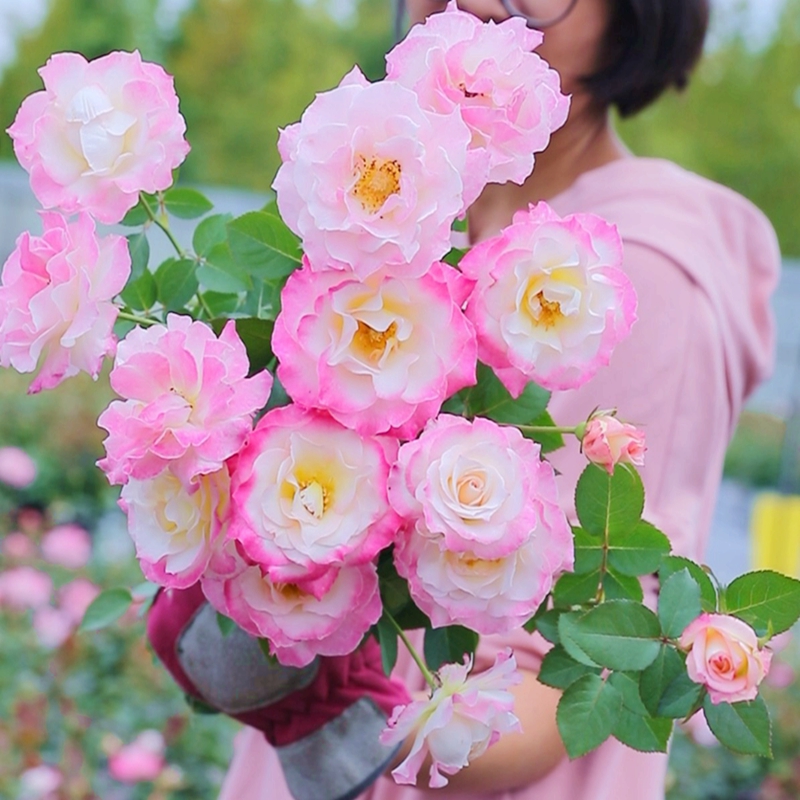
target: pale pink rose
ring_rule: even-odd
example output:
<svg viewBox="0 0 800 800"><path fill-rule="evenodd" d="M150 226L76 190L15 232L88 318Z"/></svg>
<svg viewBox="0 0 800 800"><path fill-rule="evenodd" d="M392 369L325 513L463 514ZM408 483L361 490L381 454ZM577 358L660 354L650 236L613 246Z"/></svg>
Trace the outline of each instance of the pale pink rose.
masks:
<svg viewBox="0 0 800 800"><path fill-rule="evenodd" d="M510 648L498 653L494 665L485 672L467 677L472 667L471 659L465 659L465 664L445 664L439 671L440 684L429 699L415 701L408 705L395 708L386 728L381 735L381 742L386 745L395 745L413 736L413 744L405 760L391 772L398 784L414 784L425 759L429 756L431 761L429 787L438 788L448 785L447 775L453 775L480 756L505 733L521 731L519 721L513 713L514 696L509 689L522 681Z"/></svg>
<svg viewBox="0 0 800 800"><path fill-rule="evenodd" d="M440 408L444 400L465 386L475 384L477 345L474 331L461 310L473 284L456 270L438 262L421 278L394 277L376 274L361 282L353 274L334 270L313 272L307 261L304 268L291 275L281 295L281 313L276 321L272 343L279 361L278 376L290 397L302 406L327 410L338 422L363 434L385 433L411 439Z"/></svg>
<svg viewBox="0 0 800 800"><path fill-rule="evenodd" d="M174 588L186 588L197 582L207 568L217 542L224 539L231 513L230 490L230 476L226 465L216 472L199 476L189 485L184 484L169 468L153 478L144 480L130 479L121 491L120 505L127 515L129 532L134 542L142 571L147 579L162 586Z"/></svg>
<svg viewBox="0 0 800 800"><path fill-rule="evenodd" d="M168 188L172 183L172 170L181 164L190 148L184 137L185 123L178 110L178 100L171 77L159 65L142 61L139 53L113 52L90 62L77 53L55 53L39 71L46 88L29 96L24 100L8 133L13 140L15 153L21 165L29 172L32 190L44 208L58 208L69 214L85 210L104 223L115 224L137 203L139 191L151 193Z"/></svg>
<svg viewBox="0 0 800 800"><path fill-rule="evenodd" d="M460 262L461 270L479 282L465 311L477 329L480 359L491 367L512 395L517 397L531 379L549 389L578 388L609 362L614 346L628 335L636 317L636 294L630 281L622 270L622 242L616 229L593 214L574 214L561 219L543 202L515 214L512 223L499 234L476 245Z"/></svg>
<svg viewBox="0 0 800 800"><path fill-rule="evenodd" d="M15 531L5 536L2 541L2 546L0 550L5 557L9 559L18 561L31 559L36 556L36 548L30 537L19 531Z"/></svg>
<svg viewBox="0 0 800 800"><path fill-rule="evenodd" d="M612 475L616 465L629 463L638 466L644 466L645 434L634 426L620 421L614 416L600 415L590 419L585 429L581 444L582 451L589 461L605 469Z"/></svg>
<svg viewBox="0 0 800 800"><path fill-rule="evenodd" d="M543 33L527 27L524 19L513 17L498 25L491 21L487 25L470 13L458 10L456 3L452 0L444 13L430 15L424 24L413 26L406 36L387 56L387 78L415 90L423 108L440 114L459 110L472 135L470 146L473 168L484 172L488 182L504 183L510 181L521 184L534 168L534 154L547 148L551 133L565 124L569 108L569 98L560 92L560 77L542 58L531 52L542 43Z"/></svg>
<svg viewBox="0 0 800 800"><path fill-rule="evenodd" d="M237 458L232 485L234 510L228 537L239 540L246 554L265 569L274 580L307 579L330 565L367 562L390 543L399 521L388 502L386 490L390 462L396 454L396 441L386 438L364 437L321 413L291 405L271 410L261 419Z"/></svg>
<svg viewBox="0 0 800 800"><path fill-rule="evenodd" d="M69 638L76 626L75 622L71 615L64 610L45 605L35 610L33 617L33 629L39 644L45 649L57 649Z"/></svg>
<svg viewBox="0 0 800 800"><path fill-rule="evenodd" d="M155 730L144 730L133 741L110 755L108 762L108 770L112 778L122 783L131 784L155 781L166 765L164 757L165 745L162 734Z"/></svg>
<svg viewBox="0 0 800 800"><path fill-rule="evenodd" d="M755 700L759 685L769 671L772 655L771 649L760 648L756 634L750 626L740 619L728 615L704 613L685 628L678 645L688 652L686 664L689 677L693 681L707 687L712 704Z"/></svg>
<svg viewBox="0 0 800 800"><path fill-rule="evenodd" d="M258 565L249 567L225 583L225 606L224 611L246 631L269 641L270 651L282 664L301 667L309 664L317 656L336 656L348 654L356 649L373 624L380 618L382 611L376 568L371 562L359 565L328 569L312 579L299 582L273 582Z"/></svg>
<svg viewBox="0 0 800 800"><path fill-rule="evenodd" d="M273 379L267 370L248 378L249 364L245 348L236 331L233 320L227 322L218 339L209 326L185 316L169 314L166 326L159 324L144 328L134 328L119 345L115 366L110 375L111 386L125 401L115 401L99 416L98 425L110 433L104 442L107 456L98 463L112 484L124 484L131 478L142 480L152 478L169 467L180 480L187 484L195 476L219 471L226 460L240 449L251 430L253 415L267 402Z"/></svg>
<svg viewBox="0 0 800 800"><path fill-rule="evenodd" d="M43 234L36 237L25 231L18 239L16 247L3 267L0 289L0 365L13 368L22 373L34 372L41 360L41 369L28 390L33 393L56 386L63 380L84 371L97 378L104 356L114 354L116 343L113 328L119 310L111 301L124 287L130 274L131 262L126 240L118 235L96 236L94 220L87 214L81 214L74 223L53 212L42 212Z"/></svg>
<svg viewBox="0 0 800 800"><path fill-rule="evenodd" d="M17 489L24 489L31 485L36 479L37 469L35 461L23 450L17 447L0 447L0 482Z"/></svg>
<svg viewBox="0 0 800 800"><path fill-rule="evenodd" d="M58 598L59 608L68 615L74 625L78 625L83 619L87 609L100 592L98 587L86 579L78 578L62 586L58 591Z"/></svg>
<svg viewBox="0 0 800 800"><path fill-rule="evenodd" d="M0 607L5 606L13 609L22 610L29 608L34 609L44 606L49 602L53 589L53 583L51 577L46 573L28 566L21 566L0 573Z"/></svg>
<svg viewBox="0 0 800 800"><path fill-rule="evenodd" d="M57 792L63 782L63 776L59 768L46 764L41 764L23 772L20 777L20 792L18 800L56 800Z"/></svg>
<svg viewBox="0 0 800 800"><path fill-rule="evenodd" d="M43 558L47 561L73 570L82 568L90 561L92 549L92 542L89 533L83 528L76 524L65 524L54 527L46 533L41 542L41 550Z"/></svg>
<svg viewBox="0 0 800 800"><path fill-rule="evenodd" d="M281 216L292 230L299 235L312 265L353 270L361 279L385 267L406 275L420 276L450 248L450 224L470 205L483 187L467 169L467 148L471 135L457 110L437 116L423 110L415 93L393 82L368 83L356 67L336 89L317 95L299 122L281 131L278 145L283 162L273 183Z"/></svg>

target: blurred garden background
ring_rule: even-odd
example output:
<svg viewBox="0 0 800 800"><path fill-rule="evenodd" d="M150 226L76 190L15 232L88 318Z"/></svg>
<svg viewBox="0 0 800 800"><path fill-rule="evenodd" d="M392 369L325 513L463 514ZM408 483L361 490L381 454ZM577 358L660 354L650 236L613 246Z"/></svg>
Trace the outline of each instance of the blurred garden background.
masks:
<svg viewBox="0 0 800 800"><path fill-rule="evenodd" d="M94 465L103 435L94 422L111 397L106 381L78 378L31 399L24 395L30 379L0 369L0 448L19 448L36 462L34 482L19 480L20 454L13 449L4 474L0 457L0 799L151 800L215 798L236 728L223 718L193 714L144 645L142 616L149 597L142 587L134 610L113 627L93 634L75 633L81 611L97 589L142 582L112 491ZM316 92L330 88L357 62L370 78L381 78L384 52L392 44L393 7L385 0L0 0L0 130L9 126L23 97L41 87L36 71L53 51L76 50L91 58L115 49L136 49L174 74L193 152L181 171L180 182L204 185L220 211L239 213L262 204L278 165L277 127L295 121ZM780 327L777 375L751 400L730 451L708 560L725 580L751 566L755 547L795 572L800 545L800 488L800 314L800 15L800 0L715 0L712 31L703 63L688 93L670 96L634 120L619 123L622 136L636 154L666 157L743 193L766 212L778 231L786 267L775 305ZM678 737L673 750L671 800L786 800L800 796L800 689L792 679L800 654L791 640L778 658L772 707L776 719L776 761L734 757L713 746L702 729ZM6 136L0 134L0 263L23 228L37 225L35 203ZM150 238L154 251L161 245L154 231ZM754 511L758 536L751 535Z"/></svg>

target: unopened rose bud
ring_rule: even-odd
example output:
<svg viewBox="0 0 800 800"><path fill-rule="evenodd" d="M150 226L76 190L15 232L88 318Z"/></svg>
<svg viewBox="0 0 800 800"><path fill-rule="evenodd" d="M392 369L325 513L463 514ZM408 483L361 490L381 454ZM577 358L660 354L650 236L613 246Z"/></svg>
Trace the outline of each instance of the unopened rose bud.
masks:
<svg viewBox="0 0 800 800"><path fill-rule="evenodd" d="M616 465L628 463L638 466L644 465L645 437L643 432L632 425L620 421L613 415L599 415L591 418L586 425L581 438L581 449L590 462L602 467L611 475Z"/></svg>

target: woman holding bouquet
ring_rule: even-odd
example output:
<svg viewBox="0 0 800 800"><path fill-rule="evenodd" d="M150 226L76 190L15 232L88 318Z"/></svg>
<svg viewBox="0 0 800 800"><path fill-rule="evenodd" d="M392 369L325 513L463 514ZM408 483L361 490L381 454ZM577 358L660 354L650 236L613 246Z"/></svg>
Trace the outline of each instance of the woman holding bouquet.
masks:
<svg viewBox="0 0 800 800"><path fill-rule="evenodd" d="M617 406L619 417L645 427L648 459L642 472L647 500L645 516L669 534L675 553L699 560L704 552L726 448L744 400L770 368L773 330L767 299L776 281L779 259L774 233L764 216L742 197L665 161L633 157L616 136L609 117L614 106L624 117L639 112L669 87L683 88L701 52L709 12L707 0L458 0L458 7L486 21L524 15L530 27L545 31L544 44L536 51L560 73L563 90L571 96L570 115L544 152L537 154L534 172L523 181L489 184L470 209L468 217L471 245L489 239L511 223L514 213L545 200L557 214L592 213L617 226L624 242L624 267L638 294L638 322L606 367L580 388L555 393L549 409L559 425L586 420L597 407ZM486 670L501 649L512 646L524 677L513 693L523 733L507 735L466 769L450 777L445 796L553 800L656 800L663 797L667 756L635 752L613 739L579 760L567 761L555 721L560 693L537 682L536 674L549 645L537 634L519 633L483 637L476 656L477 671ZM289 800L277 758L258 730L242 732L220 800ZM369 788L356 783L346 796L382 800L414 800L435 793L423 786L427 769L422 768L419 788L394 785L390 777L381 777ZM560 474L562 504L570 518L575 518L569 495L586 461L575 440L550 458ZM333 769L353 742L351 723L338 751L335 739L306 759L307 771ZM401 653L394 676L414 692L424 688L411 658ZM446 7L439 0L408 0L408 16L414 25Z"/></svg>

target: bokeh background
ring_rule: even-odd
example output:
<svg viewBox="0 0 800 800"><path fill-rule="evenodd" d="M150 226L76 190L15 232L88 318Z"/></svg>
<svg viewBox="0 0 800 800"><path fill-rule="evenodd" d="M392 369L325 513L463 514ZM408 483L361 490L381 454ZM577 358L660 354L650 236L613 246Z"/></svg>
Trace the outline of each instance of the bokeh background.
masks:
<svg viewBox="0 0 800 800"><path fill-rule="evenodd" d="M193 714L144 646L142 614L130 613L114 628L89 635L57 623L53 612L66 611L64 587L78 582L104 588L141 582L112 492L93 465L102 448L96 417L112 397L104 376L96 384L82 376L31 399L24 395L30 379L0 369L0 446L20 446L35 459L39 476L25 490L0 485L0 577L24 567L49 576L53 587L44 606L0 600L0 797L21 800L150 800L215 798L236 727L224 719ZM393 11L390 0L0 0L0 130L9 126L23 97L41 87L36 71L53 51L76 50L91 58L115 49L138 49L174 75L193 150L178 180L205 187L220 210L238 213L261 205L278 165L277 129L296 120L315 93L334 86L355 62L374 80L382 76L384 52L391 46ZM635 119L619 123L620 134L636 154L665 157L745 194L768 214L779 235L786 267L774 304L780 330L776 376L751 399L730 450L708 560L724 581L767 557L792 574L797 572L800 536L800 268L800 0L713 0L712 30L702 63L688 92L668 96ZM772 707L776 719L776 761L734 757L714 747L703 729L676 738L671 771L670 800L780 800L800 797L800 691L792 678L800 659L791 641L778 657ZM36 204L13 157L10 139L0 133L0 263L23 228L37 226ZM64 523L85 531L92 548L83 562L54 558L47 534ZM155 255L159 247L155 230L150 237Z"/></svg>

